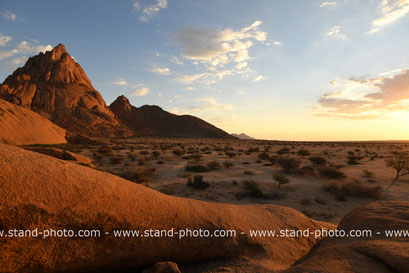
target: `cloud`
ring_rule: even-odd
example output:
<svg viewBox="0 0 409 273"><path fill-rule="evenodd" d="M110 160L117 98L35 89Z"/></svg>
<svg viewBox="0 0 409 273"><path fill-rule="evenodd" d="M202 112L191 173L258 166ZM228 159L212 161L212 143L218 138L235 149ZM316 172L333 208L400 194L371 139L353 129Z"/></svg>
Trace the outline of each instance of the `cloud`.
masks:
<svg viewBox="0 0 409 273"><path fill-rule="evenodd" d="M180 65L184 65L183 61L181 61L178 57L174 56L171 56L170 61L176 64Z"/></svg>
<svg viewBox="0 0 409 273"><path fill-rule="evenodd" d="M218 103L214 98L210 97L205 97L207 98L194 98L193 101L197 102L201 102L205 103L200 107L196 107L196 108L201 109L203 108L208 109L218 109L229 110L233 110L233 108L231 105Z"/></svg>
<svg viewBox="0 0 409 273"><path fill-rule="evenodd" d="M134 9L139 11L141 8L141 6L139 2L135 2L134 1L133 6Z"/></svg>
<svg viewBox="0 0 409 273"><path fill-rule="evenodd" d="M376 19L372 22L372 29L366 33L372 34L377 32L383 27L394 22L403 17L409 13L409 0L383 0L379 8L381 15L382 16Z"/></svg>
<svg viewBox="0 0 409 273"><path fill-rule="evenodd" d="M195 89L193 87L189 86L185 88L185 89L189 91L193 91Z"/></svg>
<svg viewBox="0 0 409 273"><path fill-rule="evenodd" d="M142 88L137 89L133 92L129 93L133 96L143 96L147 95L150 91L150 89L146 87L142 87Z"/></svg>
<svg viewBox="0 0 409 273"><path fill-rule="evenodd" d="M336 25L331 28L330 28L326 34L327 37L330 37L338 39L345 40L347 38L346 35L341 33L341 27L337 25Z"/></svg>
<svg viewBox="0 0 409 273"><path fill-rule="evenodd" d="M314 113L321 116L339 117L346 118L374 118L384 116L391 113L399 111L409 111L409 69L400 71L389 77L361 78L351 78L344 82L341 90L325 94L321 96L318 102L318 106L313 109ZM390 73L381 73L381 75Z"/></svg>
<svg viewBox="0 0 409 273"><path fill-rule="evenodd" d="M263 79L264 77L261 75L259 75L255 77L251 80L254 82L257 82Z"/></svg>
<svg viewBox="0 0 409 273"><path fill-rule="evenodd" d="M13 22L15 22L17 19L17 15L7 10L6 11L0 12L0 15L4 18Z"/></svg>
<svg viewBox="0 0 409 273"><path fill-rule="evenodd" d="M225 64L231 61L240 62L248 59L248 49L254 45L253 40L261 42L266 40L267 33L257 30L262 21L255 21L251 26L243 28L238 31L234 31L231 29L206 29L186 28L175 31L172 36L181 44L183 57L192 60L198 60L213 63L215 65L220 65Z"/></svg>
<svg viewBox="0 0 409 273"><path fill-rule="evenodd" d="M335 79L330 81L329 83L330 85L335 87L338 86L338 81L337 83L338 79L338 78Z"/></svg>
<svg viewBox="0 0 409 273"><path fill-rule="evenodd" d="M320 8L333 7L337 5L337 2L324 2L319 6Z"/></svg>
<svg viewBox="0 0 409 273"><path fill-rule="evenodd" d="M24 56L20 56L22 57L11 58L4 61L3 61L1 65L6 69L9 70L14 70L18 67L25 63L28 58L29 57Z"/></svg>
<svg viewBox="0 0 409 273"><path fill-rule="evenodd" d="M256 42L266 44L267 34L257 28L263 23L260 21L255 21L250 26L244 27L236 31L229 28L223 29L209 29L187 28L180 29L172 33L171 37L181 45L181 56L195 65L201 65L205 70L200 73L185 75L178 75L176 79L179 82L187 84L196 83L213 84L221 80L227 76L240 75L243 77L250 77L251 72L248 61L250 59L249 50Z"/></svg>
<svg viewBox="0 0 409 273"><path fill-rule="evenodd" d="M139 20L142 22L147 22L155 16L162 9L166 9L168 6L167 0L156 0L154 4L148 5L147 5L142 8L140 3L138 2L134 2L133 6L134 10L138 11L142 10L142 15L139 16Z"/></svg>
<svg viewBox="0 0 409 273"><path fill-rule="evenodd" d="M116 80L118 81L111 82L111 84L116 85L124 86L129 84L122 78L120 79Z"/></svg>
<svg viewBox="0 0 409 273"><path fill-rule="evenodd" d="M162 68L155 65L152 65L150 69L149 67L149 71L156 74L163 75L170 75L171 73L170 69L166 67Z"/></svg>
<svg viewBox="0 0 409 273"><path fill-rule="evenodd" d="M23 41L13 48L9 48L4 50L0 50L0 61L2 61L2 66L7 69L13 70L24 61L21 60L25 60L28 58L24 55L33 54L38 54L39 52L43 52L52 50L52 45L47 45L45 46L32 44L26 41ZM7 59L13 57L13 59Z"/></svg>
<svg viewBox="0 0 409 273"><path fill-rule="evenodd" d="M7 43L11 41L12 39L12 37L7 35L2 35L4 34L0 33L0 46L4 46L3 47L7 45Z"/></svg>

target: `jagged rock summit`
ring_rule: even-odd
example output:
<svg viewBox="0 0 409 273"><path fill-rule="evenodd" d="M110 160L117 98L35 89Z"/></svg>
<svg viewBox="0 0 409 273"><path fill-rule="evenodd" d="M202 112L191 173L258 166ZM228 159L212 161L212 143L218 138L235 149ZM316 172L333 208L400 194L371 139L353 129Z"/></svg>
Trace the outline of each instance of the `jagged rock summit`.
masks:
<svg viewBox="0 0 409 273"><path fill-rule="evenodd" d="M145 105L138 108L131 105L128 99L122 95L117 98L109 107L116 116L126 125L140 135L145 136L172 137L201 138L229 138L234 139L235 137L197 117L186 115L179 116L168 112L157 106L149 105Z"/></svg>
<svg viewBox="0 0 409 273"><path fill-rule="evenodd" d="M53 50L41 53L28 59L25 65L15 70L12 75L8 76L0 87L0 97L10 102L32 110L48 118L53 122L69 131L92 136L101 136L108 137L133 135L132 133L119 122L115 118L114 114L110 111L100 93L92 86L91 82L80 65L74 60L66 50L64 45L60 44L53 49Z"/></svg>

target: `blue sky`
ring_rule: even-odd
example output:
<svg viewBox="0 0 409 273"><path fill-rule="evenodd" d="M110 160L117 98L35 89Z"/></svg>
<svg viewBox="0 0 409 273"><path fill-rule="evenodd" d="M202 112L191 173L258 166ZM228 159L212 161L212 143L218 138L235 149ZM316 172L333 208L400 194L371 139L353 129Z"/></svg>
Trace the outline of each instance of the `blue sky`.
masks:
<svg viewBox="0 0 409 273"><path fill-rule="evenodd" d="M243 132L258 138L292 140L326 140L409 139L408 121L409 95L409 0L271 1L162 0L118 1L2 1L0 5L0 77L2 81L29 57L63 42L67 50L84 69L95 87L110 104L118 95L125 94L133 105L154 104L174 113L195 115L231 133Z"/></svg>

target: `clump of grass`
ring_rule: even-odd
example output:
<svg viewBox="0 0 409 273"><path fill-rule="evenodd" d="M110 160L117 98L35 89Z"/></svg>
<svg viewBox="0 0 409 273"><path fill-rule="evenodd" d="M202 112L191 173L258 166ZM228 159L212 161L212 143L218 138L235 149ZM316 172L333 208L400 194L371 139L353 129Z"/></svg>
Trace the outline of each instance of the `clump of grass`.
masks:
<svg viewBox="0 0 409 273"><path fill-rule="evenodd" d="M209 187L210 185L208 182L204 181L204 179L202 175L196 175L192 177L188 177L187 184L187 186L192 187L198 190L203 190Z"/></svg>
<svg viewBox="0 0 409 273"><path fill-rule="evenodd" d="M211 161L207 163L207 167L211 170L213 170L211 171L220 170L222 168L220 163L214 160L215 161Z"/></svg>
<svg viewBox="0 0 409 273"><path fill-rule="evenodd" d="M236 153L228 151L226 151L225 154L230 158L234 157L235 155L236 157Z"/></svg>
<svg viewBox="0 0 409 273"><path fill-rule="evenodd" d="M254 172L249 170L245 170L243 173L247 175L253 175L254 173Z"/></svg>
<svg viewBox="0 0 409 273"><path fill-rule="evenodd" d="M258 198L262 198L264 197L264 193L263 192L260 188L258 183L252 180L246 180L243 182L244 190L244 191L237 193L236 196L239 199L247 197Z"/></svg>
<svg viewBox="0 0 409 273"><path fill-rule="evenodd" d="M226 161L223 162L224 167L229 168L235 165L231 162L226 160Z"/></svg>
<svg viewBox="0 0 409 273"><path fill-rule="evenodd" d="M111 163L117 165L115 164L119 164L123 162L125 158L125 156L121 154L115 154L117 155L113 155L111 158Z"/></svg>
<svg viewBox="0 0 409 273"><path fill-rule="evenodd" d="M257 157L261 160L268 160L269 158L269 154L265 152L261 153L258 155L259 156Z"/></svg>
<svg viewBox="0 0 409 273"><path fill-rule="evenodd" d="M327 161L324 157L316 156L312 156L314 157L310 157L309 159L313 165L320 166L326 165Z"/></svg>
<svg viewBox="0 0 409 273"><path fill-rule="evenodd" d="M163 193L169 195L174 195L176 191L175 190L174 186L172 185L165 185L161 191Z"/></svg>
<svg viewBox="0 0 409 273"><path fill-rule="evenodd" d="M210 170L207 166L198 164L188 164L185 168L186 171L193 172L209 172Z"/></svg>
<svg viewBox="0 0 409 273"><path fill-rule="evenodd" d="M333 167L324 166L324 167L319 168L318 170L320 174L321 175L327 178L332 179L342 179L346 178L346 174Z"/></svg>
<svg viewBox="0 0 409 273"><path fill-rule="evenodd" d="M374 172L365 169L364 171L363 169L363 176L367 178L372 178L374 174L372 173Z"/></svg>
<svg viewBox="0 0 409 273"><path fill-rule="evenodd" d="M274 175L273 176L274 180L278 182L278 187L281 187L281 185L290 183L290 179L285 175L281 174L276 174Z"/></svg>

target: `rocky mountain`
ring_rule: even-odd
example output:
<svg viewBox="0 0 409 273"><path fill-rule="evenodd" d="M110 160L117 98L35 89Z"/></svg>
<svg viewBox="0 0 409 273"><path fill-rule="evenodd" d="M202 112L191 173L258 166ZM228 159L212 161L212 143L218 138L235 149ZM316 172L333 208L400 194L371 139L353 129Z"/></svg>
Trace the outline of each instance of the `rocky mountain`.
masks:
<svg viewBox="0 0 409 273"><path fill-rule="evenodd" d="M63 45L59 44L53 50L42 53L28 59L24 66L14 71L12 75L8 76L0 87L0 98L21 106L32 110L46 117L56 124L70 131L90 136L101 136L108 137L132 135L132 132L115 119L114 115L107 106L99 92L95 90L81 66L70 56Z"/></svg>
<svg viewBox="0 0 409 273"><path fill-rule="evenodd" d="M126 125L134 130L138 134L146 136L171 137L202 138L235 138L226 132L196 117L188 115L183 115L181 116L170 113L157 106L145 105L138 108L131 105L128 99L124 96L119 96L109 107L114 114Z"/></svg>
<svg viewBox="0 0 409 273"><path fill-rule="evenodd" d="M238 134L232 133L231 135L237 138L247 140L254 140L255 138L249 136L243 133Z"/></svg>

